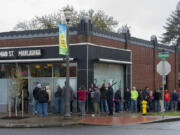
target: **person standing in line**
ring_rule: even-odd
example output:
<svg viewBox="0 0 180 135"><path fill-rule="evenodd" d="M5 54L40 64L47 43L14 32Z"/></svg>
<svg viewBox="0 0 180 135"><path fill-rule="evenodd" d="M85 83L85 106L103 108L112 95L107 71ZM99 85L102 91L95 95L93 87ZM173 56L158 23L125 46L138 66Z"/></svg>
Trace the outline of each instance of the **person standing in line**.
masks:
<svg viewBox="0 0 180 135"><path fill-rule="evenodd" d="M178 93L177 95L176 90L174 90L173 94L171 96L171 110L176 112L177 110L178 97Z"/></svg>
<svg viewBox="0 0 180 135"><path fill-rule="evenodd" d="M96 86L95 85L93 82L91 85L91 88L89 88L88 101L89 112L94 112L93 100Z"/></svg>
<svg viewBox="0 0 180 135"><path fill-rule="evenodd" d="M137 112L137 100L138 96L139 96L135 86L134 86L131 91L131 111L133 112Z"/></svg>
<svg viewBox="0 0 180 135"><path fill-rule="evenodd" d="M138 92L137 105L138 109L137 107L138 112L142 112L142 107L143 95L143 91L144 90L141 89L137 90Z"/></svg>
<svg viewBox="0 0 180 135"><path fill-rule="evenodd" d="M115 93L115 112L121 112L121 106L122 108L121 100L122 96L121 98L121 88L119 88Z"/></svg>
<svg viewBox="0 0 180 135"><path fill-rule="evenodd" d="M70 106L70 111L72 111L73 105L72 107L73 103L72 105L73 101L73 90L71 86L70 85L69 83L69 97L68 101L70 105L69 108ZM66 84L66 80L64 83L64 86L62 90L62 97L61 95L63 103L65 103L65 98ZM63 104L63 115L65 111L65 104Z"/></svg>
<svg viewBox="0 0 180 135"><path fill-rule="evenodd" d="M99 115L100 113L100 105L99 107L100 103L100 85L97 86L99 87L95 88L95 91L93 101L94 111L95 115Z"/></svg>
<svg viewBox="0 0 180 135"><path fill-rule="evenodd" d="M165 111L168 111L169 109L169 104L171 99L170 94L169 95L167 88L165 91L165 97L164 95L165 103Z"/></svg>
<svg viewBox="0 0 180 135"><path fill-rule="evenodd" d="M33 107L33 115L38 114L38 107L39 109L38 105L38 101L37 96L41 88L41 84L38 82L36 82L36 86L33 91L34 102Z"/></svg>
<svg viewBox="0 0 180 135"><path fill-rule="evenodd" d="M156 89L154 93L154 110L155 112L159 112L160 110L160 104L161 94L159 89Z"/></svg>
<svg viewBox="0 0 180 135"><path fill-rule="evenodd" d="M150 113L153 109L153 102L154 98L153 95L153 91L151 90L149 90L148 95L147 102L148 100L148 110Z"/></svg>
<svg viewBox="0 0 180 135"><path fill-rule="evenodd" d="M109 114L109 111L107 101L107 90L105 86L105 85L104 83L100 89L100 100L101 110L102 114L105 110L107 114L108 112Z"/></svg>
<svg viewBox="0 0 180 135"><path fill-rule="evenodd" d="M56 87L57 89L55 93L55 103L56 113L59 114L61 113L61 102L62 90L59 84L57 84Z"/></svg>
<svg viewBox="0 0 180 135"><path fill-rule="evenodd" d="M40 117L44 116L48 116L48 110L47 112L49 98L48 94L46 90L46 87L42 87L40 91L38 93L37 97L39 104L39 115Z"/></svg>
<svg viewBox="0 0 180 135"><path fill-rule="evenodd" d="M131 99L131 93L129 89L130 88L126 88L126 90L124 94L125 106L125 111L130 111Z"/></svg>
<svg viewBox="0 0 180 135"><path fill-rule="evenodd" d="M51 90L49 86L46 86L46 92L47 92L49 97L48 104L48 112L51 112Z"/></svg>
<svg viewBox="0 0 180 135"><path fill-rule="evenodd" d="M107 95L107 99L109 110L109 115L113 115L113 89L109 81L107 84L108 88Z"/></svg>
<svg viewBox="0 0 180 135"><path fill-rule="evenodd" d="M85 106L86 102L86 98L88 94L88 90L85 90L85 87L83 86L77 90L78 100L79 108L81 112L81 115L84 116L86 115Z"/></svg>

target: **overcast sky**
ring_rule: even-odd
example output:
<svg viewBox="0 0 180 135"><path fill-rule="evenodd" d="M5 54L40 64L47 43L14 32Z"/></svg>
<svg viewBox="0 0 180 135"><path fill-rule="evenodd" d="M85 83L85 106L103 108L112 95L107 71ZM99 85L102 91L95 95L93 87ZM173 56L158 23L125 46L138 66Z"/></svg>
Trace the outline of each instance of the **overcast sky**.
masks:
<svg viewBox="0 0 180 135"><path fill-rule="evenodd" d="M13 28L18 22L22 21L29 20L35 16L40 16L46 14L55 12L62 7L68 4L72 5L77 10L90 9L99 10L103 10L107 14L114 17L115 19L119 21L119 26L126 24L131 27L130 31L132 36L140 38L149 40L151 35L157 35L159 38L164 31L163 26L165 25L167 17L176 9L176 5L178 2L178 0L0 0L0 32L4 32L13 30Z"/></svg>

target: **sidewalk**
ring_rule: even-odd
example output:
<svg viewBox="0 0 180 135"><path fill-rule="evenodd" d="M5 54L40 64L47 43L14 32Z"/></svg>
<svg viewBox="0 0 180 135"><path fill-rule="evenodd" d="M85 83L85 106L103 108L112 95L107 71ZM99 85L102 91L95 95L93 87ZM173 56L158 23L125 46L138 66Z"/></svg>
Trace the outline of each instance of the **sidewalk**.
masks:
<svg viewBox="0 0 180 135"><path fill-rule="evenodd" d="M84 117L80 116L77 114L73 114L71 118L72 119L65 119L64 116L60 115L51 114L47 117L43 117L33 116L31 114L27 115L26 114L24 119L1 119L6 116L7 118L8 114L6 113L7 114L0 113L0 128L30 128L57 127L67 126L82 125L109 125L107 126L114 125L121 125L146 123L163 122L173 121L180 120L180 117L171 117L169 116L164 118L163 120L161 116L141 116L141 114L123 113L113 114L115 115L111 116L102 115L98 117L92 117L90 114ZM20 114L17 116L21 116Z"/></svg>

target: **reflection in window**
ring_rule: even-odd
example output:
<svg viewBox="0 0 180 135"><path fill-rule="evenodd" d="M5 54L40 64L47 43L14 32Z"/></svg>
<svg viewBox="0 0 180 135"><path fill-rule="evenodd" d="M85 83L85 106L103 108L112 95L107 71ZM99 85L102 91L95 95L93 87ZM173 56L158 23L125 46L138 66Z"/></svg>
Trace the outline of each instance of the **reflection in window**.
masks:
<svg viewBox="0 0 180 135"><path fill-rule="evenodd" d="M51 64L31 64L30 67L30 72L32 77L52 77L52 69L53 65Z"/></svg>

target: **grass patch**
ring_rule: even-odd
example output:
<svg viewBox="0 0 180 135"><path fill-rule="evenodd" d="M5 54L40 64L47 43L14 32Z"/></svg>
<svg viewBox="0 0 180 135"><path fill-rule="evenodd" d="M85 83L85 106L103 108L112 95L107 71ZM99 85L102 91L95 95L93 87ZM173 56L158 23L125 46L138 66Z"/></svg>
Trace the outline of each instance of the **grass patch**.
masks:
<svg viewBox="0 0 180 135"><path fill-rule="evenodd" d="M167 116L180 116L180 111L176 112L165 112L164 115ZM162 116L163 113L161 112L157 112L155 113L147 113L147 115L156 116Z"/></svg>

